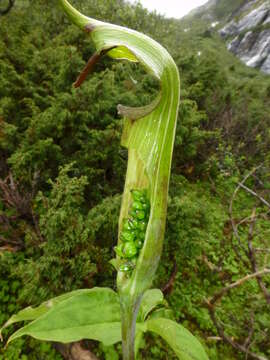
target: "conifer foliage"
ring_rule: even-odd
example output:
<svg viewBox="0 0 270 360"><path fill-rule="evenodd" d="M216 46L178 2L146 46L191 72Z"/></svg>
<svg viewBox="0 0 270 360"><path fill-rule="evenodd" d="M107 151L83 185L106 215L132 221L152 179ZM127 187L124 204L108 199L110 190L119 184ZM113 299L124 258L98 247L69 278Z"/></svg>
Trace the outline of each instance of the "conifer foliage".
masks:
<svg viewBox="0 0 270 360"><path fill-rule="evenodd" d="M95 49L85 34L69 23L55 6L55 2L39 0L32 2L17 0L10 12L0 18L0 307L0 324L4 323L12 314L29 305L37 305L50 298L79 288L114 287L115 270L109 261L114 258L121 198L127 163L127 151L120 146L123 121L117 112L117 104L141 106L151 103L159 89L156 79L134 64L113 61L106 56L96 65L95 70L80 89L74 90L71 86ZM231 217L238 225L238 239L233 231L229 210L230 200L237 186L249 172L260 166L244 184L269 202L270 120L268 109L270 80L252 69L247 69L228 53L225 46L213 31L206 33L208 25L199 19L195 23L182 23L149 13L139 5L132 7L119 0L72 1L73 5L91 17L139 30L151 36L167 48L175 59L182 77L182 101L179 112L173 161L166 233L163 256L154 282L156 287L167 289L166 299L174 313L174 318L201 337L210 359L229 358L242 359L241 351L223 340L216 342L213 338L220 336L204 302L219 290L253 272L249 256L249 219L255 206L256 212L252 247L256 249L256 265L260 270L269 265L269 213L265 204L242 188L237 192ZM255 277L224 296L216 314L225 328L225 333L239 345L248 340L246 347L252 353L265 358L269 357L269 306ZM0 347L0 359L10 360L61 359L60 355L49 345L27 337L13 341L6 349ZM165 359L169 347L154 335L145 335L138 352L139 359ZM102 359L115 359L121 352L117 346L107 348L90 341L84 343L84 347L91 349ZM16 324L2 332L5 338L18 328ZM269 290L269 275L262 278L264 287ZM158 324L153 321L149 326L158 333ZM156 303L164 302L158 294ZM168 312L167 308L159 308L160 312Z"/></svg>

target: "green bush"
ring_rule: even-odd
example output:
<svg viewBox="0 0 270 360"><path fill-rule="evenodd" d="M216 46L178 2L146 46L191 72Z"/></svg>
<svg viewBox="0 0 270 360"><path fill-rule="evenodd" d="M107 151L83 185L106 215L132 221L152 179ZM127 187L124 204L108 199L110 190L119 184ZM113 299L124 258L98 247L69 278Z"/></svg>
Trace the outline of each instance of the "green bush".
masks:
<svg viewBox="0 0 270 360"><path fill-rule="evenodd" d="M17 0L16 5L8 15L0 18L0 166L2 180L11 172L22 199L28 199L26 210L22 210L17 202L7 203L5 194L0 188L0 319L2 323L14 312L23 307L80 287L109 286L113 284L114 271L108 260L114 257L113 249L117 236L117 223L128 154L119 146L122 123L116 109L118 103L134 106L150 103L157 90L156 81L135 65L113 62L104 57L80 90L72 90L71 85L94 50L90 41L56 12L54 2L41 0L30 2ZM208 347L210 359L243 359L228 346L206 339L217 334L203 301L226 284L252 271L240 262L232 248L236 245L228 217L229 202L236 185L250 169L264 162L258 179L249 179L248 185L261 191L259 179L269 191L269 167L270 155L269 78L252 69L248 69L227 52L225 44L213 33L209 36L203 36L208 25L200 20L186 19L180 22L149 13L139 5L132 7L120 0L100 1L73 1L74 5L94 17L138 29L157 39L173 54L180 71L182 83L182 97L177 128L164 254L155 283L159 288L166 284L176 262L178 270L172 292L167 298L177 318L202 337ZM252 350L268 356L269 348L264 330L270 320L256 282L252 281L224 298L218 315L227 326L228 334L241 341L246 335L251 308L255 309L256 330ZM0 359L56 359L60 356L51 348L31 340L21 340L0 351ZM233 215L238 219L247 217L255 204L262 213L264 208L245 192L239 192ZM148 337L141 352L141 358L164 359L166 350L162 341L153 347L153 339ZM115 351L99 349L100 357L114 358ZM257 223L258 230L265 230L269 224L269 216ZM247 227L242 227L241 237L246 240ZM258 247L262 247L262 240L258 237L254 240ZM266 231L264 241L269 243L269 235ZM16 193L9 187L9 194ZM226 5L221 1L220 9ZM234 321L240 325L232 327Z"/></svg>

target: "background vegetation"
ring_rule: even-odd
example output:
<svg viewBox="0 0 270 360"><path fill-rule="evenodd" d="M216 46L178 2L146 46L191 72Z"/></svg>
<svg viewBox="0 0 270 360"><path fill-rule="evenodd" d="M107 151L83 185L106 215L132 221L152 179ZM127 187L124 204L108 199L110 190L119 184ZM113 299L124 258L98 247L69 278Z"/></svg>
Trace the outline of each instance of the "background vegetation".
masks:
<svg viewBox="0 0 270 360"><path fill-rule="evenodd" d="M14 312L28 305L37 304L53 296L82 287L105 286L113 287L115 274L110 264L117 235L117 224L126 166L127 154L120 144L122 122L116 111L117 104L139 105L149 103L157 90L156 81L135 65L103 59L97 66L96 70L78 91L70 86L94 50L90 38L69 23L52 1L36 0L32 2L18 0L7 15L0 17L0 307L0 324ZM119 0L73 0L74 5L90 16L136 29L148 34L163 44L173 56L179 68L182 82L182 96L176 137L164 253L154 285L163 289L177 319L202 339L211 360L248 359L244 351L235 351L234 346L244 346L244 350L270 358L269 276L254 278L226 293L218 303L211 307L211 297L229 284L269 266L270 248L269 218L270 160L270 77L244 66L226 50L226 46L209 24L198 19L189 18L180 22L149 13L139 5L132 7ZM0 360L62 359L54 344L39 343L29 337L15 342L6 349L0 346ZM163 343L149 336L140 352L141 359L174 359ZM93 342L85 342L84 346L92 350L102 359L118 359L119 348L104 349ZM220 327L231 341L221 336ZM229 2L225 11L231 10Z"/></svg>

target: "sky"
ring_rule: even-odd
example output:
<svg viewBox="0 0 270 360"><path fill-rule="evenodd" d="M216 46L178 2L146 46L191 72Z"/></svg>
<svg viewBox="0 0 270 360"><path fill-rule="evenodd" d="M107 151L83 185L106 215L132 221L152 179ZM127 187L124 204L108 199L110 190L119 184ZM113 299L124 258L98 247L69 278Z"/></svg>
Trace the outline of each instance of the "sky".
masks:
<svg viewBox="0 0 270 360"><path fill-rule="evenodd" d="M149 10L155 10L159 13L168 17L171 17L180 18L187 14L187 13L193 9L206 3L209 0L140 0L140 1L144 7L145 7ZM129 0L129 2L133 3L138 2L138 0Z"/></svg>

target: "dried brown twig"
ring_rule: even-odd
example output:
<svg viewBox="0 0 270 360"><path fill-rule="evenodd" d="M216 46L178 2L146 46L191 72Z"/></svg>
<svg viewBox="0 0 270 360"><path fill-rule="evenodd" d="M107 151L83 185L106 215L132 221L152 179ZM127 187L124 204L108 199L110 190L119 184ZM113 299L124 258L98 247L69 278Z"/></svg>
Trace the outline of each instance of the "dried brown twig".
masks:
<svg viewBox="0 0 270 360"><path fill-rule="evenodd" d="M232 347L236 349L257 360L266 360L268 359L250 351L249 349L251 341L253 334L253 330L249 332L248 336L244 343L245 344L240 344L226 334L223 328L218 320L216 316L216 303L221 300L223 296L233 289L240 286L247 281L259 277L263 275L270 274L270 269L266 268L256 273L250 274L240 279L235 282L230 284L222 289L210 298L205 300L205 304L207 305L209 313L213 323L217 330L219 335L225 342L229 343Z"/></svg>
<svg viewBox="0 0 270 360"><path fill-rule="evenodd" d="M19 216L28 216L31 212L31 207L32 193L21 193L18 185L15 181L11 173L9 174L4 180L0 178L0 186L1 198L6 207L15 209Z"/></svg>
<svg viewBox="0 0 270 360"><path fill-rule="evenodd" d="M253 273L254 272L258 272L258 268L257 264L256 257L252 243L253 237L254 228L256 220L256 208L254 208L252 213L248 236L248 256L250 260ZM266 301L270 306L270 292L269 292L264 284L261 276L257 276L256 278L259 286L264 295Z"/></svg>
<svg viewBox="0 0 270 360"><path fill-rule="evenodd" d="M171 293L173 289L173 287L176 277L178 270L177 264L175 259L174 258L174 263L173 270L169 279L167 283L163 286L162 291L163 293L167 295Z"/></svg>
<svg viewBox="0 0 270 360"><path fill-rule="evenodd" d="M34 226L39 241L43 241L43 239L39 228L37 216L34 213L32 207L32 203L36 193L37 184L39 177L39 173L35 171L31 186L32 187L31 191L26 191L20 188L19 184L14 179L11 173L4 179L0 179L0 198L6 209L13 209L13 215L7 215L7 212L3 211L0 215L0 230L2 231L2 235L0 235L0 241L1 245L12 244L22 248L24 245L22 238L18 233L17 225L14 228L14 224L18 223L18 220L25 220ZM8 236L4 235L9 232Z"/></svg>
<svg viewBox="0 0 270 360"><path fill-rule="evenodd" d="M259 277L266 274L270 274L270 269L266 268L255 273L250 274L223 288L218 292L209 300L207 302L212 306L219 300L228 292L234 288L238 287L248 280Z"/></svg>
<svg viewBox="0 0 270 360"><path fill-rule="evenodd" d="M250 189L244 184L250 176L254 175L258 169L262 167L262 164L249 172L238 185L235 190L231 199L229 208L229 212L232 226L234 235L238 241L238 243L244 251L249 261L249 263L244 259L240 255L238 250L234 248L237 255L246 265L251 265L252 272L257 273L258 269L255 251L252 243L254 231L255 223L257 219L256 212L256 208L254 208L251 215L242 220L236 225L233 215L233 204L240 187L261 201L265 205L270 208L270 204L261 196L254 191ZM247 250L241 239L238 232L238 227L243 224L248 222L250 223L247 241ZM266 288L261 277L258 275L257 280L258 284L263 293L266 300L269 305L270 303L270 293Z"/></svg>
<svg viewBox="0 0 270 360"><path fill-rule="evenodd" d="M209 299L205 300L210 316L220 338L229 344L235 349L245 354L245 359L252 358L258 360L266 360L268 359L249 350L254 343L254 334L256 326L255 321L255 313L251 313L246 339L241 343L226 334L224 326L217 317L216 312L217 305L221 302L222 298L232 290L240 286L247 281L255 278L268 306L270 303L270 294L265 285L263 277L270 274L270 270L267 259L268 254L270 250L267 246L258 248L254 247L254 239L259 235L261 236L262 232L258 233L255 230L258 219L263 219L268 222L269 216L269 210L261 214L254 205L250 216L245 216L245 218L236 220L233 215L234 202L240 189L242 189L253 196L270 209L270 203L255 191L244 184L252 175L254 178L256 171L263 165L260 165L248 173L236 187L231 198L229 208L230 221L232 226L233 236L237 239L238 245L233 246L235 252L238 258L246 268L251 270L251 273L234 282L227 285L217 292ZM247 231L246 239L239 231L240 226L247 226ZM258 255L266 253L264 262L260 261L260 267ZM263 185L260 181L260 186Z"/></svg>
<svg viewBox="0 0 270 360"><path fill-rule="evenodd" d="M259 166L250 171L243 179L238 185L235 189L231 198L229 208L229 213L232 227L233 231L235 237L238 241L239 246L243 249L245 249L245 247L241 240L241 239L238 232L238 227L235 222L233 215L233 205L236 197L242 185L246 182L248 178L254 174L258 169L262 167L262 165L259 165Z"/></svg>
<svg viewBox="0 0 270 360"><path fill-rule="evenodd" d="M267 201L257 193L242 183L239 183L238 185L245 190L257 198L265 205L270 209L270 203Z"/></svg>

